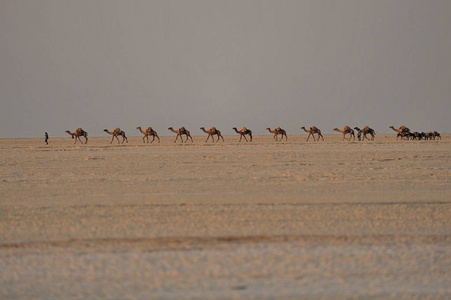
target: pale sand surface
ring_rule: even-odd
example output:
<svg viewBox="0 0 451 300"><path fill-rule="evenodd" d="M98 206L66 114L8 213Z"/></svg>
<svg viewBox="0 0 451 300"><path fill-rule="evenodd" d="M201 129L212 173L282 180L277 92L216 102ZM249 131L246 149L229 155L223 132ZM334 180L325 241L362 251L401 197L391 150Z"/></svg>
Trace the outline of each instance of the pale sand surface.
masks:
<svg viewBox="0 0 451 300"><path fill-rule="evenodd" d="M252 143L238 143L239 136L225 136L226 143L204 144L205 136L194 137L195 144L173 144L174 136L162 138L161 144L142 144L141 137L129 137L130 144L109 144L110 137L92 137L87 145L74 145L70 138L51 138L47 147L41 139L0 139L1 162L0 187L0 299L123 298L164 299L199 298L275 299L372 297L377 298L451 298L451 135L444 135L442 141L397 141L394 134L377 136L374 142L342 142L340 134L325 136L325 142L304 141L307 135L289 136L288 143L275 143L270 135L255 136Z"/></svg>

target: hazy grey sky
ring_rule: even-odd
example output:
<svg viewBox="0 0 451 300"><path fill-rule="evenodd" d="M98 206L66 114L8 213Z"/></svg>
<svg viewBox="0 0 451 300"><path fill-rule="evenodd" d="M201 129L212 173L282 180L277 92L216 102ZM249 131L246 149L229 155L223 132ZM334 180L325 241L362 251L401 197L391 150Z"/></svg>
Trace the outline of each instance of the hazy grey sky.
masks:
<svg viewBox="0 0 451 300"><path fill-rule="evenodd" d="M377 132L389 132L388 126L405 124L414 130L451 131L451 1L372 0L292 1L239 0L219 1L163 0L159 1L33 0L0 0L0 137L42 137L45 130L52 136L65 136L64 131L82 127L93 136L102 136L104 128L120 127L132 136L136 134L136 126L151 126L162 135L173 135L166 128L186 126L194 135L203 134L198 128L215 126L227 134L233 134L232 127L246 126L258 134L268 127L280 126L292 134L300 133L300 126L316 125L328 134L334 127L371 125Z"/></svg>

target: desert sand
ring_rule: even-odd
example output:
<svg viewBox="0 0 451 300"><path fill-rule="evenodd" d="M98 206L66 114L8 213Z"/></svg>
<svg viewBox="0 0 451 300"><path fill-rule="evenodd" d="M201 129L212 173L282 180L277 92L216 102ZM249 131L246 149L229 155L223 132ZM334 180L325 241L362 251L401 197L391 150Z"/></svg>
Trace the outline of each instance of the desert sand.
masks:
<svg viewBox="0 0 451 300"><path fill-rule="evenodd" d="M88 145L74 144L70 137L50 139L48 146L42 139L0 139L1 162L0 190L0 299L42 299L87 298L195 299L202 298L229 299L275 299L372 297L377 298L451 298L451 135L444 135L441 141L397 141L395 134L377 135L375 141L355 142L341 141L341 134L325 135L325 142L305 141L307 135L289 135L287 142L276 143L270 134L254 136L253 143L239 142L239 135L225 136L225 143L204 143L206 136L193 136L195 143L173 144L175 136L161 137L161 143L143 144L141 136L129 137L129 144L109 144L111 137L90 137Z"/></svg>

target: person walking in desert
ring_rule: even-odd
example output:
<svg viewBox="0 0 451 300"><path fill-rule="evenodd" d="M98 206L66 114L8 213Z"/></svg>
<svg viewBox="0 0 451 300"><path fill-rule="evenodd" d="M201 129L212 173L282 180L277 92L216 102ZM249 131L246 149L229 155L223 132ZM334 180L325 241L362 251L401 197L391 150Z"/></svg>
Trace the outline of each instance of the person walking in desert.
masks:
<svg viewBox="0 0 451 300"><path fill-rule="evenodd" d="M45 141L46 145L48 145L48 141L49 137L47 132L45 132Z"/></svg>

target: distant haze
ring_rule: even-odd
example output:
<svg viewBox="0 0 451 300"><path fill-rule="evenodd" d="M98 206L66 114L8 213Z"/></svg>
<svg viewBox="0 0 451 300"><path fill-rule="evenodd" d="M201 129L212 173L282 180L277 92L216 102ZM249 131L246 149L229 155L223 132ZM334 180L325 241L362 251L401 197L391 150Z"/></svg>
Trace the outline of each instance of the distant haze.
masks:
<svg viewBox="0 0 451 300"><path fill-rule="evenodd" d="M288 1L242 0L218 1L164 0L158 1L28 0L0 0L0 138L29 137L43 137L45 130L52 136L65 136L64 131L82 127L93 136L104 136L102 129L120 127L131 136L137 134L136 126L153 127L162 135L174 135L166 128L186 126L194 135L203 134L198 128L216 126L225 134L234 134L232 127L248 126L257 134L264 132L266 127L282 126L290 134L301 133L300 127L316 125L326 133L331 133L334 127L371 125L377 132L392 132L387 126L407 125L413 130L451 132L451 1L359 0L327 1Z"/></svg>

